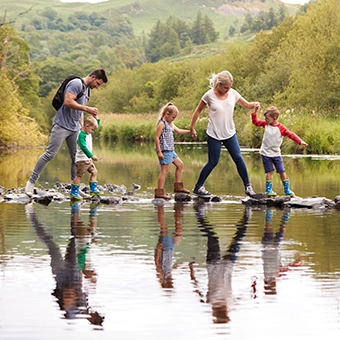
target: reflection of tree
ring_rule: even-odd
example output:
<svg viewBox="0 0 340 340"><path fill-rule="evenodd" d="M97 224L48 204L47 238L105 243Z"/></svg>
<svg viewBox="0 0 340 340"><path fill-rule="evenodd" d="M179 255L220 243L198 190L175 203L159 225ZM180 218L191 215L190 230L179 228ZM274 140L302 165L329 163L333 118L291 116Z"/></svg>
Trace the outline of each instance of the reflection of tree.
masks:
<svg viewBox="0 0 340 340"><path fill-rule="evenodd" d="M91 324L101 326L104 319L97 311L93 311L88 304L88 293L84 291L84 286L83 277L92 284L96 284L96 274L89 263L88 256L92 236L95 231L96 222L95 213L92 208L90 212L90 226L88 227L81 221L79 211L79 203L72 205L71 216L71 236L66 248L65 258L63 258L59 247L53 240L52 236L47 233L44 227L39 221L36 213L34 212L32 203L26 205L26 209L27 215L39 239L47 246L49 254L51 258L51 265L52 273L56 281L56 287L52 294L56 297L60 309L65 311L65 319L73 319L85 314Z"/></svg>
<svg viewBox="0 0 340 340"><path fill-rule="evenodd" d="M162 205L157 206L157 212L159 227L160 232L158 242L155 251L155 264L158 277L162 288L173 288L172 269L173 252L176 245L178 245L181 239L182 233L182 215L183 205L176 203L174 208L175 226L174 233L170 234L169 233L167 225L165 222L164 210L164 206Z"/></svg>
<svg viewBox="0 0 340 340"><path fill-rule="evenodd" d="M232 276L233 266L237 258L237 254L240 250L241 242L246 233L247 227L251 212L251 207L245 207L245 210L241 220L236 226L237 228L234 236L227 250L222 255L220 248L219 239L213 228L206 219L204 214L205 204L199 204L195 206L196 210L196 216L199 223L199 227L201 231L207 239L207 254L206 258L208 277L208 283L207 302L211 304L213 317L215 323L226 323L230 321L228 309L230 305L232 297ZM191 278L195 281L193 272L193 268L191 265ZM198 294L202 297L201 293Z"/></svg>

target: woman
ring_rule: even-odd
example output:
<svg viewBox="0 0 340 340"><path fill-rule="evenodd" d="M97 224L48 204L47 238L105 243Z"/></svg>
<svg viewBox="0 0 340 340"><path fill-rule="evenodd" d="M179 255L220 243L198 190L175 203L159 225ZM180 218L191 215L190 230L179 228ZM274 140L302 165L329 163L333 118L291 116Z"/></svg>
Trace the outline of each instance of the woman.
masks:
<svg viewBox="0 0 340 340"><path fill-rule="evenodd" d="M201 197L209 197L213 195L204 188L204 182L218 163L220 158L221 148L221 143L225 146L232 158L245 187L245 193L249 196L256 195L250 183L247 169L240 150L233 119L234 108L236 103L248 109L253 109L259 106L259 102L249 102L242 97L236 90L232 89L233 78L229 71L223 71L217 74L212 74L210 78L210 89L204 94L193 115L190 127L191 135L196 138L196 132L194 128L200 114L207 105L209 116L209 121L207 129L208 157L208 161L201 171L200 175L193 191L194 194Z"/></svg>

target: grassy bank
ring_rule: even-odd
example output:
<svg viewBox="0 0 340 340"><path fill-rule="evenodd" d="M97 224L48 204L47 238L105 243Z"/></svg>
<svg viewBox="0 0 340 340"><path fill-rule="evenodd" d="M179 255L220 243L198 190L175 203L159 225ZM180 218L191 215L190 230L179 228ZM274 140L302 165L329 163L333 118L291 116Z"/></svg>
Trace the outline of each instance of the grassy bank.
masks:
<svg viewBox="0 0 340 340"><path fill-rule="evenodd" d="M282 153L286 154L293 153L322 154L340 154L340 120L337 118L328 118L310 111L281 110L279 121L302 138L309 146L304 150L298 145L289 139L285 137L282 147ZM101 120L101 127L99 131L100 137L108 141L127 141L131 142L143 140L153 142L158 113L152 114L105 114L100 116ZM259 148L261 143L263 132L263 128L253 126L250 119L250 112L239 110L235 112L235 123L239 142L242 147L253 148ZM198 136L195 141L205 141L205 132L208 121L206 113L202 113L195 127ZM179 116L174 123L180 128L188 129L191 121L192 112L180 112ZM182 135L174 134L176 142L194 140L188 135ZM264 115L260 112L260 119Z"/></svg>

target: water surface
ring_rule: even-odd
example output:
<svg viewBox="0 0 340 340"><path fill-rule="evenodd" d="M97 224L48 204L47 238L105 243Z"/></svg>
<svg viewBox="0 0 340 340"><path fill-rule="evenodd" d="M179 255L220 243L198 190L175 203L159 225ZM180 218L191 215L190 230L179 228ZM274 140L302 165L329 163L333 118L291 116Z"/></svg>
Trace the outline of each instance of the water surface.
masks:
<svg viewBox="0 0 340 340"><path fill-rule="evenodd" d="M338 338L340 331L339 299L340 283L339 211L327 210L246 208L239 200L244 197L242 186L227 153L223 154L221 162L207 182L207 188L222 197L222 202L211 204L180 204L170 201L163 205L156 205L152 203L153 192L158 176L158 167L153 150L148 146L97 145L97 155L105 158L98 164L99 182L128 186L137 182L142 188L133 195L136 201L126 201L118 205L92 205L86 202L78 206L66 201L45 206L36 203L18 204L4 201L0 203L0 339L70 339L80 335L83 339L101 338L106 339L245 339L256 338L301 339ZM293 189L299 196L318 195L332 199L339 194L339 160L326 157L285 157L286 170L291 179ZM34 162L42 149L3 154L0 169L1 178L7 178L0 185L8 188L23 186ZM177 150L185 165L184 182L191 189L206 158L205 145L182 145ZM56 181L68 182L68 157L64 149L48 166L38 182L43 187L52 187ZM264 184L264 177L259 157L256 153L245 152L245 157L255 190L260 192ZM169 173L166 190L172 192L173 174ZM279 193L281 189L278 179L275 190Z"/></svg>

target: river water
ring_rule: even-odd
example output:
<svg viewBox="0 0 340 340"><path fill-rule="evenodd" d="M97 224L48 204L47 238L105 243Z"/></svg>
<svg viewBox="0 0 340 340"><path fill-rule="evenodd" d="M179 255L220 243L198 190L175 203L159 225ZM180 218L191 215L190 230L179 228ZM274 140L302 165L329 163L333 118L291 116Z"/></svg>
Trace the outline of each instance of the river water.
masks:
<svg viewBox="0 0 340 340"><path fill-rule="evenodd" d="M301 339L338 338L340 334L340 283L339 210L289 209L247 207L241 203L244 193L233 163L226 152L222 154L221 161L206 183L206 188L222 198L220 203L202 203L193 201L182 204L171 201L162 205L153 203L153 190L156 184L159 170L156 157L151 145L108 145L97 142L94 147L98 156L104 159L97 164L99 184L115 184L131 192L130 185L136 182L141 188L129 195L105 192L107 196L130 197L118 205L98 205L87 202L72 205L68 200L52 203L46 206L34 202L28 203L0 201L0 339L74 339L76 335L84 339L273 339ZM315 195L331 199L340 194L340 165L338 156L316 156L292 155L284 157L287 175L291 178L292 190L300 197ZM37 158L43 150L8 151L1 154L0 185L6 188L23 187ZM206 146L202 144L176 145L176 150L185 165L183 179L186 187L192 189L201 167L206 162ZM37 186L52 188L57 181L68 182L68 170L69 162L66 150L62 150L44 171ZM264 191L264 177L260 157L256 151L243 150L254 189L258 192ZM167 179L166 190L172 192L174 174L171 168ZM276 174L273 183L277 193L282 195L283 191Z"/></svg>

